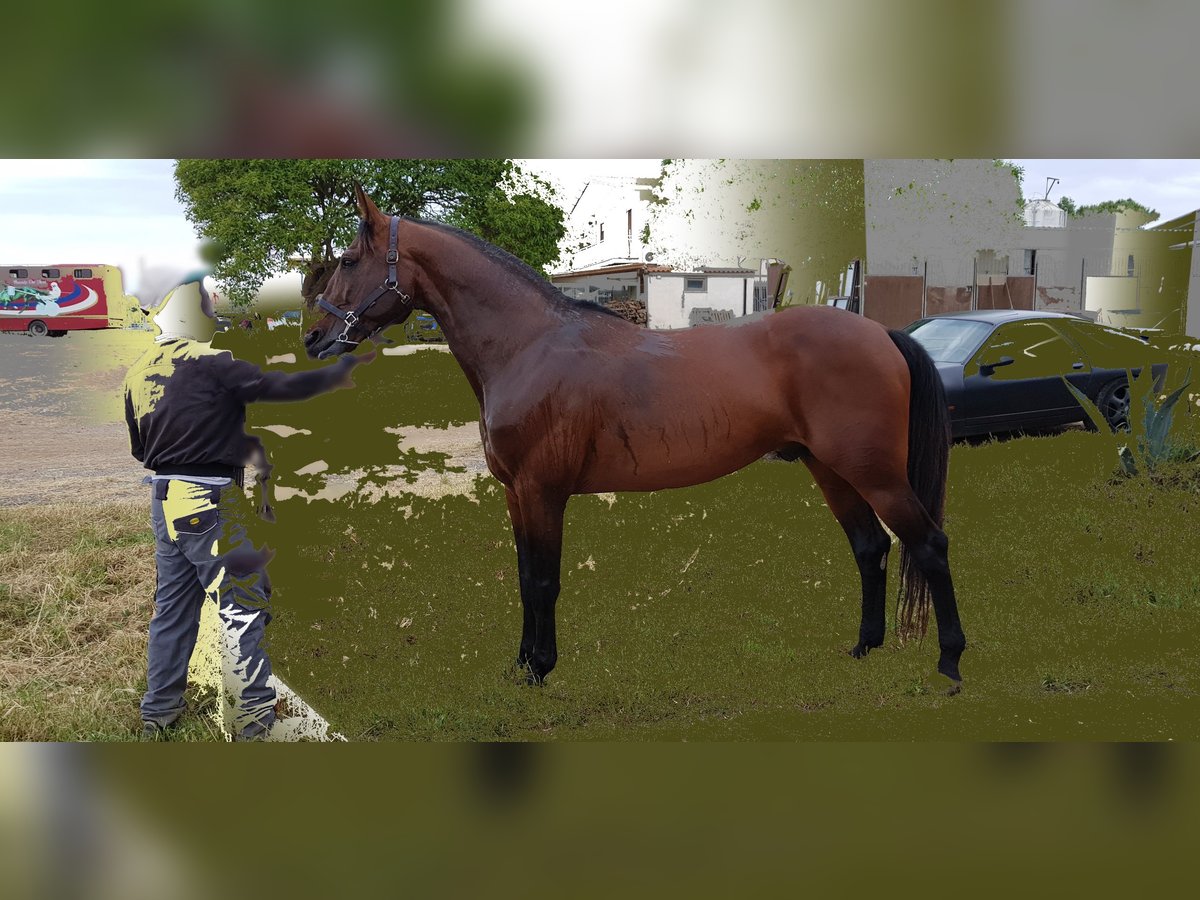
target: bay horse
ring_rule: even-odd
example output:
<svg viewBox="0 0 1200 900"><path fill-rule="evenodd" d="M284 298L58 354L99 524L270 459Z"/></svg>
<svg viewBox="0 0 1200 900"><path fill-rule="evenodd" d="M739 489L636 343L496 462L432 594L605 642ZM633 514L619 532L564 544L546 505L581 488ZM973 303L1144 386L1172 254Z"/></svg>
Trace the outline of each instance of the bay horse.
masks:
<svg viewBox="0 0 1200 900"><path fill-rule="evenodd" d="M360 186L355 186L361 227L315 305L326 313L303 337L308 355L319 358L342 354L421 308L435 316L480 405L480 433L488 467L504 487L517 551L523 622L517 662L532 683L541 683L556 664L555 604L558 596L565 506L571 494L655 490L701 484L742 468L770 453L806 464L850 542L862 581L861 625L852 656L861 658L884 641L887 564L891 541L880 519L901 541L900 635L925 632L931 599L941 648L938 669L958 687L965 639L959 620L942 523L950 441L948 412L940 378L928 354L909 336L849 312L827 307L790 307L748 323L656 332L631 323L597 305L569 299L523 262L473 235L437 222L383 215Z"/></svg>

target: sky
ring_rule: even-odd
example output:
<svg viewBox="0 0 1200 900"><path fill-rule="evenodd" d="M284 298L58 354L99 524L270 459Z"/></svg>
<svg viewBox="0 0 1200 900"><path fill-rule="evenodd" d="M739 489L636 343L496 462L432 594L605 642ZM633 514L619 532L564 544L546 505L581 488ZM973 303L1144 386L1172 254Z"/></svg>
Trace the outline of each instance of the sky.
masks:
<svg viewBox="0 0 1200 900"><path fill-rule="evenodd" d="M199 267L199 240L174 194L173 160L0 160L0 264L95 263L121 266L130 292L138 290L142 268L188 271ZM1200 160L1057 160L1025 159L1012 161L1024 168L1024 196L1044 197L1047 176L1060 179L1050 192L1051 201L1067 194L1079 205L1130 197L1160 212L1162 222L1200 207ZM652 176L658 173L659 159L575 159L567 160L520 160L529 170L539 172L560 190L560 203L569 208L586 182L599 178Z"/></svg>

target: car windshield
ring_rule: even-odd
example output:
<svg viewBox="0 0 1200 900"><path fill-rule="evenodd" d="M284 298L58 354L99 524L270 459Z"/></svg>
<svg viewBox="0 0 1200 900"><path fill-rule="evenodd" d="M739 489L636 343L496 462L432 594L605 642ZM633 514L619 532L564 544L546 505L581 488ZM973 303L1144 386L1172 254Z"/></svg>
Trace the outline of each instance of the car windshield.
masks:
<svg viewBox="0 0 1200 900"><path fill-rule="evenodd" d="M938 318L922 320L909 327L908 331L924 348L936 363L947 363L964 364L992 328L988 323L958 319Z"/></svg>

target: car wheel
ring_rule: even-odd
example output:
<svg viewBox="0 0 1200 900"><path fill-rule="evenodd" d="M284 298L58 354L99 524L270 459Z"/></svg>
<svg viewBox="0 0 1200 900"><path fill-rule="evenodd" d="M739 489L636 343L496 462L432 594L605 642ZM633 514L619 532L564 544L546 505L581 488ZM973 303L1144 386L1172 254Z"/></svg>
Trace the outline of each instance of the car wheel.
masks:
<svg viewBox="0 0 1200 900"><path fill-rule="evenodd" d="M29 323L27 330L30 335L37 337L43 337L47 335L49 331L48 327L45 322L38 320L34 320Z"/></svg>
<svg viewBox="0 0 1200 900"><path fill-rule="evenodd" d="M1097 399L1097 407L1112 430L1129 430L1129 423L1130 391L1126 378L1120 378L1109 383L1100 392Z"/></svg>

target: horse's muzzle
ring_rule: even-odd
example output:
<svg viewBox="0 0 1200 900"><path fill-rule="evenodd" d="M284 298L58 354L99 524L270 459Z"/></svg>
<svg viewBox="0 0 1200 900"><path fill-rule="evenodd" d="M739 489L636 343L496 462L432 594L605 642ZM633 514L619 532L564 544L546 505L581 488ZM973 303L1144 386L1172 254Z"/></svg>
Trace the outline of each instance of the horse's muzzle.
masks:
<svg viewBox="0 0 1200 900"><path fill-rule="evenodd" d="M309 358L324 359L339 355L347 350L352 346L335 338L323 346L324 340L327 336L318 329L313 329L304 337L304 345Z"/></svg>

